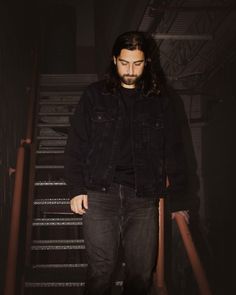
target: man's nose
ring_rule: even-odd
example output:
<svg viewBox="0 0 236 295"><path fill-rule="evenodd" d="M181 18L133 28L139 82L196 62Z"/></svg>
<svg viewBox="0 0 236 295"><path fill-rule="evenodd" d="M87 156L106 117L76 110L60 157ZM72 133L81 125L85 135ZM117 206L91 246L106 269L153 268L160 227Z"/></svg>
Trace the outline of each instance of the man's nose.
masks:
<svg viewBox="0 0 236 295"><path fill-rule="evenodd" d="M132 64L130 64L128 70L129 72L128 73L129 75L133 75L134 73L134 65Z"/></svg>

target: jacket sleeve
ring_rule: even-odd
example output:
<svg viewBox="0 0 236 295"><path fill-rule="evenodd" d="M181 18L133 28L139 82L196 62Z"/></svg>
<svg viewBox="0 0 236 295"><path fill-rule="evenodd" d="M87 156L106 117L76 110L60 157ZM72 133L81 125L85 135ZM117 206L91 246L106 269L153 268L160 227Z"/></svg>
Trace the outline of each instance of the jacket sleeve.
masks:
<svg viewBox="0 0 236 295"><path fill-rule="evenodd" d="M167 188L167 192L170 203L170 210L174 212L188 209L188 196L187 165L183 142L181 121L178 119L176 107L171 96L168 100L167 106L164 111L164 136L165 138L164 143L166 175L167 175L169 181L169 185Z"/></svg>
<svg viewBox="0 0 236 295"><path fill-rule="evenodd" d="M86 158L88 150L89 145L90 125L90 111L91 109L89 105L89 90L87 89L81 97L74 114L71 119L71 126L69 131L68 138L65 150L65 159L64 163L65 169L65 180L68 186L69 190L70 198L82 194L87 194L85 183L85 168Z"/></svg>

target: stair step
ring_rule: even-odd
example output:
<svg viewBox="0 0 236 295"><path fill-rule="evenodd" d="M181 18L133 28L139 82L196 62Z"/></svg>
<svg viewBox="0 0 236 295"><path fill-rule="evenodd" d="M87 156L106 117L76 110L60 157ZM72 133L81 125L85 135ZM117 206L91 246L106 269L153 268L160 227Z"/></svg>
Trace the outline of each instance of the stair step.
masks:
<svg viewBox="0 0 236 295"><path fill-rule="evenodd" d="M66 268L64 269L71 268L87 268L88 266L88 264L86 263L79 263L75 264L36 264L31 267L34 269L61 269ZM122 263L122 267L125 267L125 263Z"/></svg>
<svg viewBox="0 0 236 295"><path fill-rule="evenodd" d="M48 123L43 124L45 123L40 123L36 125L41 128L47 127L48 128L63 127L70 127L70 124L64 123L65 124L56 123L46 124Z"/></svg>
<svg viewBox="0 0 236 295"><path fill-rule="evenodd" d="M86 263L82 263L78 264L37 264L32 266L33 269L55 269L66 268L64 269L69 268L87 268L88 266L88 264Z"/></svg>
<svg viewBox="0 0 236 295"><path fill-rule="evenodd" d="M37 139L42 140L66 140L67 138L67 136L37 136Z"/></svg>
<svg viewBox="0 0 236 295"><path fill-rule="evenodd" d="M66 101L64 102L71 101L76 101L78 102L82 93L83 92L78 93L75 95L65 95L65 93L61 94L53 95L53 93L48 92L48 94L46 95L41 94L40 101L63 101L61 102Z"/></svg>
<svg viewBox="0 0 236 295"><path fill-rule="evenodd" d="M63 112L65 113L61 112L53 112L55 113L51 112L41 112L37 115L42 116L70 116L74 114L74 112Z"/></svg>
<svg viewBox="0 0 236 295"><path fill-rule="evenodd" d="M47 287L83 287L85 286L85 282L25 282L25 287L28 288L37 288L42 287L40 288ZM115 286L119 287L123 285L123 281L117 281L113 284L115 284Z"/></svg>
<svg viewBox="0 0 236 295"><path fill-rule="evenodd" d="M36 165L35 168L38 169L64 169L64 165Z"/></svg>
<svg viewBox="0 0 236 295"><path fill-rule="evenodd" d="M63 226L78 225L82 225L82 218L36 218L35 220L34 218L32 225L35 226Z"/></svg>
<svg viewBox="0 0 236 295"><path fill-rule="evenodd" d="M40 86L42 87L49 86L60 87L64 86L69 87L75 86L79 88L78 91L80 90L89 84L93 82L97 81L97 75L95 74L90 73L86 74L41 74L40 77Z"/></svg>
<svg viewBox="0 0 236 295"><path fill-rule="evenodd" d="M85 286L85 282L25 282L25 287L28 288L37 288L42 287L40 288L48 287L46 288L51 287L83 287Z"/></svg>
<svg viewBox="0 0 236 295"><path fill-rule="evenodd" d="M71 212L59 211L44 211L41 213L45 215L44 216L43 218L44 218L48 217L49 218L47 215L53 215L54 217L52 218L56 218L55 216L60 216L58 217L57 218L62 218L64 215L64 217L66 216L70 216L74 215L74 213L70 211ZM52 216L50 217L51 219L52 217ZM56 208L51 208L54 209Z"/></svg>
<svg viewBox="0 0 236 295"><path fill-rule="evenodd" d="M67 141L66 139L62 139L58 138L59 139L49 139L43 140L38 143L38 148L43 149L53 149L61 147L63 149L64 149Z"/></svg>
<svg viewBox="0 0 236 295"><path fill-rule="evenodd" d="M42 150L37 150L36 153L39 154L64 154L64 150L57 150L53 149L55 150L49 149L46 149Z"/></svg>
<svg viewBox="0 0 236 295"><path fill-rule="evenodd" d="M48 251L49 250L78 250L85 249L85 245L36 245L34 246L35 245L31 246L31 250L33 251L37 251L40 250L40 251L44 250Z"/></svg>
<svg viewBox="0 0 236 295"><path fill-rule="evenodd" d="M40 100L39 103L41 105L77 105L79 100L68 101L52 100L50 101L48 98L46 101L46 98L44 102L44 100Z"/></svg>
<svg viewBox="0 0 236 295"><path fill-rule="evenodd" d="M84 243L84 239L68 239L66 240L34 240L32 241L34 245L38 245L41 244L39 245L48 244L46 245L53 244L79 244Z"/></svg>
<svg viewBox="0 0 236 295"><path fill-rule="evenodd" d="M85 284L86 278L86 273L87 263L82 264L66 264L62 265L56 264L55 265L51 264L47 265L43 264L39 264L33 265L33 267L27 271L26 275L25 286L27 288L33 288L36 290L32 292L37 292L37 288L45 288L45 293L47 288L78 288L85 287L86 283ZM113 284L116 287L121 287L123 284L123 275L122 275L114 281ZM63 295L62 291L58 292ZM65 267L60 267L63 265ZM51 268L47 268L50 266Z"/></svg>
<svg viewBox="0 0 236 295"><path fill-rule="evenodd" d="M48 282L53 283L68 283L72 282L76 283L80 280L81 282L85 281L86 275L86 267L69 267L65 269L61 267L45 268L34 268L30 267L26 269L26 282L29 283L37 283L35 284ZM87 263L85 260L84 262L80 262L83 263Z"/></svg>
<svg viewBox="0 0 236 295"><path fill-rule="evenodd" d="M36 181L35 184L35 186L66 186L67 184L66 185L65 181Z"/></svg>
<svg viewBox="0 0 236 295"><path fill-rule="evenodd" d="M40 97L69 97L73 98L76 97L81 96L83 92L82 90L72 91L61 91L51 90L47 91L45 90L41 90L40 93Z"/></svg>
<svg viewBox="0 0 236 295"><path fill-rule="evenodd" d="M33 204L36 205L68 205L70 203L70 199L68 198L61 199L57 198L53 199L54 198L49 198L47 199L38 199L34 200Z"/></svg>

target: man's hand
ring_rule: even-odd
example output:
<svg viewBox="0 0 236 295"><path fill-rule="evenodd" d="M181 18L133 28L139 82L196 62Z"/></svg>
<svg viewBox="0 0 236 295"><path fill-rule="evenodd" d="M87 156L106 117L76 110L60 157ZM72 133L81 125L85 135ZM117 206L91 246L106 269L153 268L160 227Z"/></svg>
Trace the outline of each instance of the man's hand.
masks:
<svg viewBox="0 0 236 295"><path fill-rule="evenodd" d="M171 215L173 220L174 219L176 214L179 214L183 216L187 224L189 223L189 214L188 210L185 210L181 211L173 212Z"/></svg>
<svg viewBox="0 0 236 295"><path fill-rule="evenodd" d="M86 195L80 195L73 197L70 202L70 204L71 210L75 213L83 215L87 211L84 209L88 209L88 196Z"/></svg>

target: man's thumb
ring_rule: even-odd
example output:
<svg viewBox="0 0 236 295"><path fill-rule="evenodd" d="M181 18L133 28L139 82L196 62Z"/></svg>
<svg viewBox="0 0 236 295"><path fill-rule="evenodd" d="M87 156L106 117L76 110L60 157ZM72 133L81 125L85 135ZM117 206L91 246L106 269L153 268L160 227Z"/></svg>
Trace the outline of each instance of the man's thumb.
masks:
<svg viewBox="0 0 236 295"><path fill-rule="evenodd" d="M85 209L88 209L88 198L86 194L84 197L83 204Z"/></svg>

